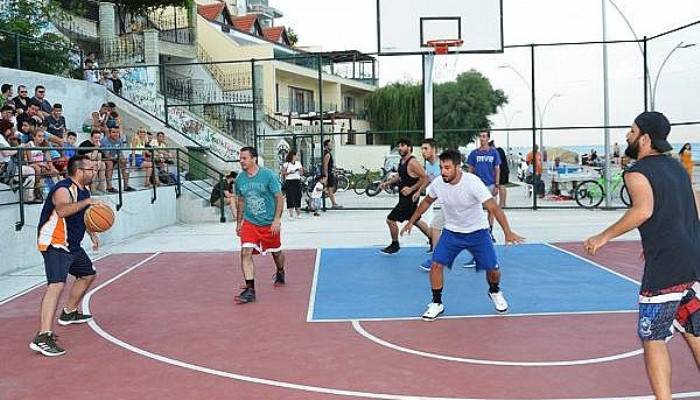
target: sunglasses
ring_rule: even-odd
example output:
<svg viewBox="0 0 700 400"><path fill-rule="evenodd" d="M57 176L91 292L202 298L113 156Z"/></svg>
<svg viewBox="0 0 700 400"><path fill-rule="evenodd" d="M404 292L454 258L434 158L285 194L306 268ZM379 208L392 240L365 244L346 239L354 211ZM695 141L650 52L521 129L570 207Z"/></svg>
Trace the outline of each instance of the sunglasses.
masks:
<svg viewBox="0 0 700 400"><path fill-rule="evenodd" d="M43 94L46 92L42 90L43 91L37 91L37 94Z"/></svg>

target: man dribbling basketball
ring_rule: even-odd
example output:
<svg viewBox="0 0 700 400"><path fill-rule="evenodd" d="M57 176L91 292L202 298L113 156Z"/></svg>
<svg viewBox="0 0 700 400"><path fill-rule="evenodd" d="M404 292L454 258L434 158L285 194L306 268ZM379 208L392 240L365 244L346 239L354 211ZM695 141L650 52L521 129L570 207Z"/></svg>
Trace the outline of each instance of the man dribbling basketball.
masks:
<svg viewBox="0 0 700 400"><path fill-rule="evenodd" d="M38 227L38 247L43 257L48 285L41 304L41 328L30 345L31 349L46 356L59 356L65 354L65 350L56 344L56 337L52 330L57 304L64 287L68 273L76 277L67 302L58 319L60 325L80 324L88 321L93 317L81 313L78 309L78 305L95 278L95 272L92 262L81 246L86 230L84 216L86 208L96 203L90 196L90 191L85 187L92 183L95 173L94 163L87 155L79 155L70 158L68 162L68 178L57 183L49 193L43 206ZM88 231L93 244L93 250L97 250L99 246L97 235Z"/></svg>

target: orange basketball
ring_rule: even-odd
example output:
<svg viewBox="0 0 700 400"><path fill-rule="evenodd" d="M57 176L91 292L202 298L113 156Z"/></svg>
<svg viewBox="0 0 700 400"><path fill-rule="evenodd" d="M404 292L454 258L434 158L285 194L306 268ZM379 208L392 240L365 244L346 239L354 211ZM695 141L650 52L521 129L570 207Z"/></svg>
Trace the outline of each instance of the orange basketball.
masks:
<svg viewBox="0 0 700 400"><path fill-rule="evenodd" d="M89 206L84 215L84 220L87 230L91 232L98 233L107 231L113 226L115 219L115 215L111 207L105 204L97 204Z"/></svg>

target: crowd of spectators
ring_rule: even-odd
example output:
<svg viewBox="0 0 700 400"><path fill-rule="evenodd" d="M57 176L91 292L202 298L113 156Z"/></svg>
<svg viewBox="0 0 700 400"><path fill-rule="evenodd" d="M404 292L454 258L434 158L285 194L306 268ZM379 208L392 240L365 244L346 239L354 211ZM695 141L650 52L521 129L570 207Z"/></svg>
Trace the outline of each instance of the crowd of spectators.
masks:
<svg viewBox="0 0 700 400"><path fill-rule="evenodd" d="M171 184L175 181L169 167L174 163L164 132L158 132L155 136L145 128L139 128L129 142L123 129L123 122L114 103L104 103L83 122L83 132L90 136L78 145L78 133L69 130L63 112L62 104L50 102L47 98L47 90L42 84L35 87L33 96L29 97L29 89L24 85L18 85L16 96L12 84L2 84L0 88L0 182L11 187L14 192L22 188L25 203L41 203L49 189L65 176L67 161L74 154L87 154L96 162L97 178L90 189L96 194L118 193L116 171L123 181L122 190L128 192L137 190L128 183L133 171L141 171L142 182L138 186L149 188L162 184ZM118 75L113 73L113 77L118 79Z"/></svg>

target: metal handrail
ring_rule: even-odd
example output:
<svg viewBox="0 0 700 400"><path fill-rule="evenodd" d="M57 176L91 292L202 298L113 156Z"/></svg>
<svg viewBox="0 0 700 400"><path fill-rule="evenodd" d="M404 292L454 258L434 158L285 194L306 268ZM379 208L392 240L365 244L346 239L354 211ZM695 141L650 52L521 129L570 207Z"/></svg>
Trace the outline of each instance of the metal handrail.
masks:
<svg viewBox="0 0 700 400"><path fill-rule="evenodd" d="M0 204L0 206L19 205L19 220L15 224L15 228L18 232L25 226L25 210L26 202L24 196L24 177L22 173L22 166L31 166L33 162L25 160L26 152L37 151L60 151L71 150L79 153L96 151L107 152L119 152L116 159L117 185L117 192L118 200L116 206L117 211L121 210L124 204L124 188L122 184L122 170L120 166L125 157L124 153L131 154L135 151L146 151L151 153L151 159L155 160L155 152L175 152L174 156L176 172L176 180L174 184L176 191L176 196L180 198L182 191L182 177L183 167L187 167L191 175L193 168L202 173L205 181L212 180L217 183L209 186L213 187L224 180L224 173L205 161L192 157L183 149L176 147L155 148L151 147L125 147L120 149L96 147L0 147L0 151L16 151L16 154L12 156L17 164L17 177L19 184L18 202ZM152 188L151 205L157 201L157 185L153 185ZM225 205L223 200L219 205L221 216L221 222L225 222ZM150 179L156 182L156 170L158 166L154 163L152 167ZM191 183L201 189L205 189L200 183L195 181ZM43 179L47 175L39 175ZM192 166L193 161L198 167ZM182 161L188 159L187 164ZM51 159L43 162L51 162Z"/></svg>

